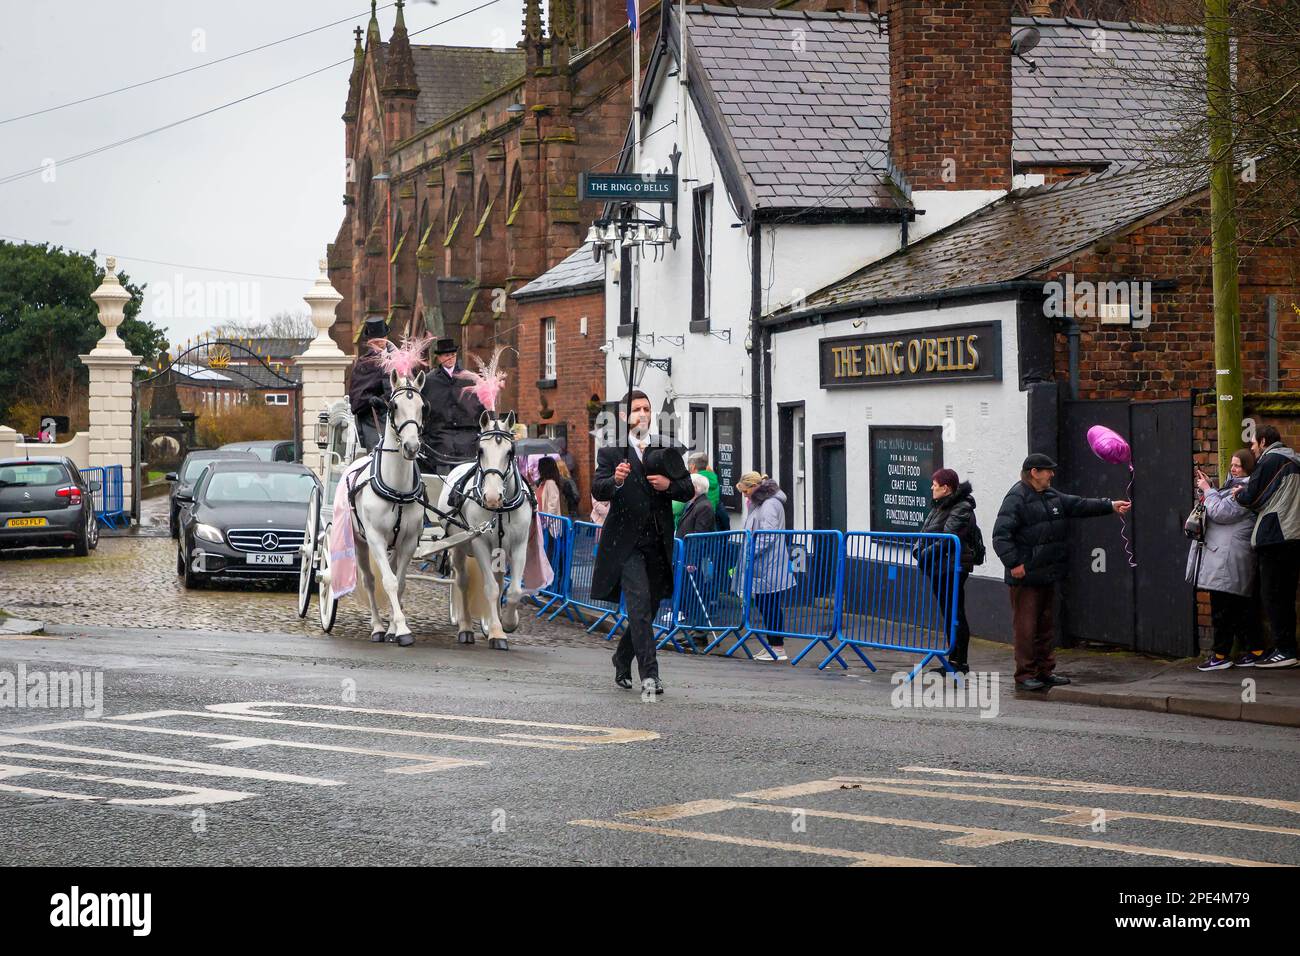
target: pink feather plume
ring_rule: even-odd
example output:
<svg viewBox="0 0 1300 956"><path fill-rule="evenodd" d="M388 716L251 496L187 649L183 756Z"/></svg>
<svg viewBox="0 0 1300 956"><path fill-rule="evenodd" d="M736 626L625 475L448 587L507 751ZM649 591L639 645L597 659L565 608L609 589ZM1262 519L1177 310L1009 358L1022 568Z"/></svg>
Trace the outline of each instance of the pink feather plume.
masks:
<svg viewBox="0 0 1300 956"><path fill-rule="evenodd" d="M373 339L368 344L376 360L385 373L397 372L401 378L411 379L419 369L429 364L424 353L432 340L432 336L414 336L405 339L400 347L385 338Z"/></svg>
<svg viewBox="0 0 1300 956"><path fill-rule="evenodd" d="M490 362L485 363L476 355L471 356L478 366L479 372L464 370L457 373L457 377L473 383L462 390L462 396L467 392L472 392L486 410L495 412L497 399L507 380L506 371L499 369L499 360L506 347L498 345L493 354Z"/></svg>

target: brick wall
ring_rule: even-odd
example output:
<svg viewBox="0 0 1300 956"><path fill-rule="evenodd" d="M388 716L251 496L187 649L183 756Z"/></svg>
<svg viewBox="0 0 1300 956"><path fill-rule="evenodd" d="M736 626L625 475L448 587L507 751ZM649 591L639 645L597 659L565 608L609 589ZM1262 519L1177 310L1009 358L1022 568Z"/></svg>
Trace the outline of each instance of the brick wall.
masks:
<svg viewBox="0 0 1300 956"><path fill-rule="evenodd" d="M578 483L581 500L579 510L583 516L589 513L591 480L595 462L591 436L592 418L587 405L594 395L599 402L605 398L605 354L599 351L604 339L604 302L603 289L587 294L518 303L518 419L528 425L567 424L568 447L576 462L575 479ZM554 316L557 321L557 383L554 389L539 389L537 383L542 377L542 320ZM588 334L584 337L579 330L582 316L587 316Z"/></svg>
<svg viewBox="0 0 1300 956"><path fill-rule="evenodd" d="M1010 42L1011 0L890 0L888 7L893 158L914 188L930 190L989 190L1009 188L1012 174L1012 84Z"/></svg>
<svg viewBox="0 0 1300 956"><path fill-rule="evenodd" d="M1072 272L1076 288L1082 281L1175 280L1177 288L1154 293L1149 327L1139 331L1125 326L1102 326L1097 318L1079 318L1079 398L1153 400L1193 397L1193 451L1196 464L1218 478L1218 448L1214 395L1214 323L1208 197L1202 197L1132 231L1095 245L1048 275L1059 282ZM1300 243L1294 233L1255 249L1240 262L1239 291L1246 415L1258 425L1273 424L1292 442L1300 441L1300 417L1279 412L1288 402L1265 403L1259 395L1268 388L1268 298L1277 297L1279 391L1300 391L1300 316L1292 306L1300 304ZM1208 594L1197 597L1198 635L1203 650L1211 647L1211 630ZM1068 339L1060 333L1056 337L1055 371L1058 382L1068 382ZM1232 436L1233 449L1246 445L1239 434ZM1189 467L1179 461L1169 467Z"/></svg>

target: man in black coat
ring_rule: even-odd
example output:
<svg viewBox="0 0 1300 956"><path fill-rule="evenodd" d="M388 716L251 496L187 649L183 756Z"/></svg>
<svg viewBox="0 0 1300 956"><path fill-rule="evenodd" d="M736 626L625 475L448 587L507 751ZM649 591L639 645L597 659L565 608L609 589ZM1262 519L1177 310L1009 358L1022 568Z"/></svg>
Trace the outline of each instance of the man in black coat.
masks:
<svg viewBox="0 0 1300 956"><path fill-rule="evenodd" d="M379 356L370 349L370 342L387 337L386 323L382 316L371 316L366 318L357 359L353 366L349 390L349 403L357 425L358 437L363 447L368 450L374 449L382 435L387 415L386 405L391 389L388 376L380 366ZM372 405L372 399L379 399L385 406Z"/></svg>
<svg viewBox="0 0 1300 956"><path fill-rule="evenodd" d="M1080 497L1061 493L1050 487L1057 465L1045 454L1030 454L1022 464L1021 480L1009 490L999 511L992 534L994 549L1006 569L1005 580L1010 587L1016 664L1015 679L1018 689L1037 690L1070 682L1068 678L1054 674L1055 660L1053 651L1055 583L1065 576L1067 565L1067 536L1069 519L1128 513L1130 501Z"/></svg>
<svg viewBox="0 0 1300 956"><path fill-rule="evenodd" d="M464 391L472 382L455 376L463 370L457 359L457 345L451 338L439 338L433 349L437 365L426 375L423 391L427 409L424 424L424 437L421 467L423 471L445 473L453 463L472 459L476 456L480 417L484 409L477 397Z"/></svg>
<svg viewBox="0 0 1300 956"><path fill-rule="evenodd" d="M593 571L591 594L599 600L618 601L621 593L626 597L627 626L613 656L616 685L631 689L631 662L635 653L643 693L663 693L659 678L653 624L659 603L673 595L673 520L671 500L690 501L694 490L679 447L667 444L649 432L652 413L649 398L639 390L631 392L631 418L624 416L631 431L631 454L623 444L599 448L591 495L595 500L612 502L603 525Z"/></svg>

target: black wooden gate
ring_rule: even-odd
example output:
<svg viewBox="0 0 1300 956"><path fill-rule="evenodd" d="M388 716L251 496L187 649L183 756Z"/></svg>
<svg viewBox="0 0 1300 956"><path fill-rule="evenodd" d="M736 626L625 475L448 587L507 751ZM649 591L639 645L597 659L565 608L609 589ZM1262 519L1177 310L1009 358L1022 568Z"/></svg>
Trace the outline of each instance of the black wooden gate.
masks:
<svg viewBox="0 0 1300 956"><path fill-rule="evenodd" d="M1127 486L1131 477L1133 506L1125 528L1138 567L1130 569L1117 517L1080 520L1071 525L1069 574L1062 590L1061 636L1067 643L1079 640L1099 641L1151 653L1181 657L1197 653L1193 589L1183 580L1189 544L1181 526L1193 499L1192 408L1189 400L1143 402L1113 401L1065 401L1062 408L1060 458L1062 468L1055 485L1075 495L1127 498ZM1099 460L1089 449L1085 434L1092 425L1107 425L1128 439L1133 450L1134 471Z"/></svg>

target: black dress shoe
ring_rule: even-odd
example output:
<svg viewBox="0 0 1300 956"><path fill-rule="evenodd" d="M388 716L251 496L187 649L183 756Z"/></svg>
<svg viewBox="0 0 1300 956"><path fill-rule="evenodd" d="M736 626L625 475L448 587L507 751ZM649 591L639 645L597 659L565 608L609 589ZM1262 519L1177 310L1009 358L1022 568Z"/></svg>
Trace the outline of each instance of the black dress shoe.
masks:
<svg viewBox="0 0 1300 956"><path fill-rule="evenodd" d="M1071 684L1071 681L1068 677L1052 674L1041 679L1042 683L1047 686L1058 686Z"/></svg>
<svg viewBox="0 0 1300 956"><path fill-rule="evenodd" d="M615 678L615 682L617 686L623 689L631 689L633 685L630 674L616 674Z"/></svg>
<svg viewBox="0 0 1300 956"><path fill-rule="evenodd" d="M1046 689L1049 685L1043 681L1036 678L1030 678L1024 681L1019 681L1015 683L1018 690L1031 691L1038 691Z"/></svg>

